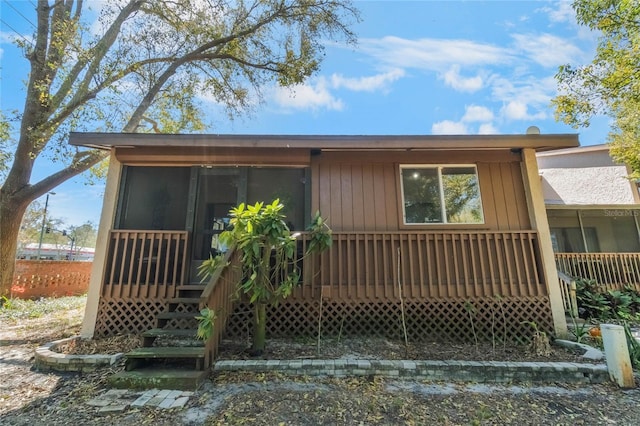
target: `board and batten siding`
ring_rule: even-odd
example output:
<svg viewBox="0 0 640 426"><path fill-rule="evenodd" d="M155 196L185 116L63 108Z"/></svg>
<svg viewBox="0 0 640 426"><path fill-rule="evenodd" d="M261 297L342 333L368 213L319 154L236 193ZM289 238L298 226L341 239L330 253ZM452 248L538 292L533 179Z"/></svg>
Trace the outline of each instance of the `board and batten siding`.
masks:
<svg viewBox="0 0 640 426"><path fill-rule="evenodd" d="M502 153L490 155L486 152L472 153L450 153L446 155L439 153L427 155L420 153L338 153L324 153L320 156L312 157L312 211L319 210L334 231L397 231L402 229L445 230L448 225L402 226L402 201L399 170L400 164L475 164L477 168L485 223L481 225L469 225L475 229L498 230L502 231L531 229L525 195L519 156ZM466 225L453 225L459 230Z"/></svg>

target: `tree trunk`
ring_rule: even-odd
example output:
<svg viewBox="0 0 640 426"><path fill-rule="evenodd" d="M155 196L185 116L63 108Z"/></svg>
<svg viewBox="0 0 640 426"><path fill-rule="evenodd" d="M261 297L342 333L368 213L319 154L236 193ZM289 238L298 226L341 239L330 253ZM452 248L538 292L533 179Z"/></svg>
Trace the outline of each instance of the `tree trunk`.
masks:
<svg viewBox="0 0 640 426"><path fill-rule="evenodd" d="M19 231L24 214L31 202L67 180L85 171L106 157L108 153L97 150L78 152L72 160L72 164L65 168L48 176L34 184L29 184L34 163L29 156L28 151L17 152L12 167L0 189L0 296L9 295L12 284L17 250L17 243Z"/></svg>
<svg viewBox="0 0 640 426"><path fill-rule="evenodd" d="M253 340L251 352L251 356L259 356L264 352L266 339L266 304L262 303L255 303L254 308L254 323Z"/></svg>
<svg viewBox="0 0 640 426"><path fill-rule="evenodd" d="M2 244L0 244L0 296L10 297L16 258L18 235L20 228L22 218L29 203L19 203L8 197L2 197L0 194L0 233Z"/></svg>

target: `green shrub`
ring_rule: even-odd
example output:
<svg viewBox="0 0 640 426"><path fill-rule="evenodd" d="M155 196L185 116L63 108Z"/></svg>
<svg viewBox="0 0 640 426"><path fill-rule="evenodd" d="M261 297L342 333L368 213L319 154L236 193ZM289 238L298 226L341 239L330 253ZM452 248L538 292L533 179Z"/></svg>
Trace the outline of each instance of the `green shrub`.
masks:
<svg viewBox="0 0 640 426"><path fill-rule="evenodd" d="M576 296L578 307L580 317L585 319L606 320L615 320L636 321L640 319L640 293L631 287L626 287L622 290L614 290L604 291L594 280L576 279Z"/></svg>

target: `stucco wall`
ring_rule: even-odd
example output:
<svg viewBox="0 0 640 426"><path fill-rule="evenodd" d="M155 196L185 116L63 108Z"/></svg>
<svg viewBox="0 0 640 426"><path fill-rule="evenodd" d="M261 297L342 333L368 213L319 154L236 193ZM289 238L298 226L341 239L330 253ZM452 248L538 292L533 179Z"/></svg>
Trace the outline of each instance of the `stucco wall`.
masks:
<svg viewBox="0 0 640 426"><path fill-rule="evenodd" d="M590 204L601 205L634 204L631 182L626 178L627 170L625 166L613 165L605 167L557 168L541 169L540 172L545 200L545 204L566 204L571 205Z"/></svg>

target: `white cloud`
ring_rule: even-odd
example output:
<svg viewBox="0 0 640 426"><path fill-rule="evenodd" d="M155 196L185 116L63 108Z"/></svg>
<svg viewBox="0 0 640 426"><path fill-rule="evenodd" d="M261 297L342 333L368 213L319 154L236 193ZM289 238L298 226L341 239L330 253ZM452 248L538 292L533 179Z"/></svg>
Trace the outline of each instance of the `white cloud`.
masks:
<svg viewBox="0 0 640 426"><path fill-rule="evenodd" d="M499 134L499 130L491 123L484 123L479 126L478 134L486 135L493 134Z"/></svg>
<svg viewBox="0 0 640 426"><path fill-rule="evenodd" d="M485 107L474 105L470 105L465 107L465 114L462 119L463 122L488 122L494 119L494 115L492 111Z"/></svg>
<svg viewBox="0 0 640 426"><path fill-rule="evenodd" d="M344 109L344 102L335 96L331 91L342 89L358 92L365 92L386 91L391 83L405 76L404 70L394 69L388 72L370 76L355 78L345 77L340 74L333 74L330 78L320 77L312 81L288 89L279 87L274 88L273 98L278 105L287 109L306 110L318 110L322 109L339 111Z"/></svg>
<svg viewBox="0 0 640 426"><path fill-rule="evenodd" d="M474 132L469 127L469 123L481 123L478 129L478 134L497 134L498 132L491 122L494 118L493 112L489 109L485 107L476 105L470 105L465 107L465 113L460 121L443 120L432 125L432 134L470 134Z"/></svg>
<svg viewBox="0 0 640 426"><path fill-rule="evenodd" d="M483 80L481 76L477 76L469 78L462 77L460 74L460 67L457 65L452 65L450 69L443 74L443 78L446 84L456 90L463 92L474 92L480 90L483 86Z"/></svg>
<svg viewBox="0 0 640 426"><path fill-rule="evenodd" d="M335 98L329 91L326 78L319 78L312 84L305 84L297 85L291 88L276 87L274 91L274 100L281 107L300 110L311 110L315 111L321 109L341 111L344 107L342 100Z"/></svg>
<svg viewBox="0 0 640 426"><path fill-rule="evenodd" d="M344 77L340 74L333 74L331 77L331 83L332 87L337 89L343 87L352 91L360 91L373 92L381 89L385 89L389 84L405 76L404 70L400 69L395 69L385 73L367 77L353 78Z"/></svg>
<svg viewBox="0 0 640 426"><path fill-rule="evenodd" d="M548 117L544 111L540 111L534 114L529 113L528 105L526 103L519 101L510 102L502 108L502 113L504 117L509 120L531 120L544 119Z"/></svg>
<svg viewBox="0 0 640 426"><path fill-rule="evenodd" d="M362 51L369 54L383 64L394 67L423 69L444 72L450 68L453 63L461 66L467 66L492 65L509 62L512 58L512 53L507 49L498 46L461 39L426 39L412 40L391 36L377 39L360 39L359 44Z"/></svg>
<svg viewBox="0 0 640 426"><path fill-rule="evenodd" d="M432 134L441 135L451 135L468 134L469 132L465 124L461 122L456 122L448 120L443 121L434 123L431 130Z"/></svg>
<svg viewBox="0 0 640 426"><path fill-rule="evenodd" d="M14 44L17 40L23 42L27 42L33 44L34 40L32 36L27 34L23 34L19 35L16 33L12 32L0 31L0 44Z"/></svg>
<svg viewBox="0 0 640 426"><path fill-rule="evenodd" d="M3 31L0 31L0 44L3 44L12 43L15 37L11 33Z"/></svg>
<svg viewBox="0 0 640 426"><path fill-rule="evenodd" d="M527 120L544 119L548 118L547 112L551 98L556 94L556 84L554 78L551 76L546 78L537 78L531 77L521 80L511 80L501 77L496 77L492 82L492 95L495 100L502 102L504 106L501 111L502 117L507 120Z"/></svg>
<svg viewBox="0 0 640 426"><path fill-rule="evenodd" d="M575 23L575 13L569 1L559 1L551 3L554 7L550 7L546 6L539 9L542 12L547 14L550 21L556 23Z"/></svg>
<svg viewBox="0 0 640 426"><path fill-rule="evenodd" d="M531 34L515 34L511 36L514 39L516 47L524 53L529 58L535 62L545 67L556 67L562 64L573 62L582 55L581 50L567 40L550 34L533 35Z"/></svg>

